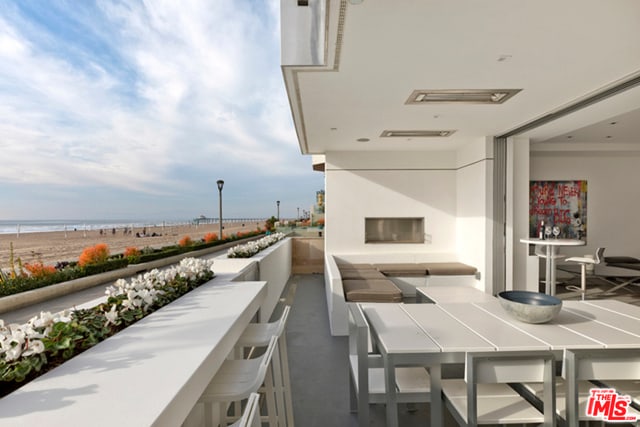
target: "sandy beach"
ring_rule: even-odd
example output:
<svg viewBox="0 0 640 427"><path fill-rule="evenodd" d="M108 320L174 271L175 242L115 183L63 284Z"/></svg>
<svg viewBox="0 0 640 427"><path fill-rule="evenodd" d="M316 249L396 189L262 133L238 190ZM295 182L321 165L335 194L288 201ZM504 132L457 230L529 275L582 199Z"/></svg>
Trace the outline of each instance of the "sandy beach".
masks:
<svg viewBox="0 0 640 427"><path fill-rule="evenodd" d="M125 234L123 229L117 229L114 235L111 230L104 230L102 234L97 230L86 231L81 230L71 231L26 233L14 234L0 234L0 268L6 269L10 267L10 244L13 243L14 259L20 258L23 263L41 261L46 265L54 265L60 261L77 261L84 248L101 243L107 244L111 254L121 253L128 247L135 247L139 249L146 247L152 247L157 248L178 243L184 236L188 236L194 241L202 239L207 233L219 233L219 225L215 224L146 227L146 229L134 228L131 233ZM243 223L234 223L224 224L224 234L233 234L239 231L251 231L256 230L256 222L247 222L243 228ZM148 237L136 237L136 233L142 234L145 230ZM260 222L260 227L264 227L264 222ZM151 236L154 232L157 236Z"/></svg>

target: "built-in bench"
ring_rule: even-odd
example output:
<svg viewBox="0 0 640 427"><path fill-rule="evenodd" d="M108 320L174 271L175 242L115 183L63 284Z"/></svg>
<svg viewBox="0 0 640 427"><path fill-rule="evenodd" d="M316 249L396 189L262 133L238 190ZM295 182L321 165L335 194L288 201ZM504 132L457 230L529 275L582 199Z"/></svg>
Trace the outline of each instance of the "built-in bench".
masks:
<svg viewBox="0 0 640 427"><path fill-rule="evenodd" d="M353 302L399 302L403 297L416 297L416 288L426 286L428 278L440 276L469 276L475 278L477 268L458 262L426 262L422 263L393 263L363 264L337 263L346 300Z"/></svg>
<svg viewBox="0 0 640 427"><path fill-rule="evenodd" d="M416 288L434 285L462 285L477 286L479 275L477 268L460 262L446 262L447 258L452 259L453 255L435 254L429 257L434 261L423 262L416 260L412 262L403 262L396 254L384 257L380 254L370 258L372 262L365 262L368 256L364 254L335 256L328 253L325 257L325 278L328 308L332 335L348 335L347 302L401 302L404 298L416 298ZM399 262L382 262L385 258L395 260Z"/></svg>

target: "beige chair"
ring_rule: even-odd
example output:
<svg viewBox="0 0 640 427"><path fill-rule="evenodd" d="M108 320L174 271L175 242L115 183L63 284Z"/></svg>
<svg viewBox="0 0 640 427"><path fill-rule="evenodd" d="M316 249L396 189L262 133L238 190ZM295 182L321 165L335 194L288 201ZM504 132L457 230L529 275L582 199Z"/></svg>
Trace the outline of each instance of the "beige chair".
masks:
<svg viewBox="0 0 640 427"><path fill-rule="evenodd" d="M528 352L471 352L466 355L464 379L442 379L442 390L445 403L455 420L462 426L473 426L487 424L542 424L547 427L555 425L555 359L551 351L532 351ZM538 411L533 405L507 384L530 381L544 383L543 412Z"/></svg>
<svg viewBox="0 0 640 427"><path fill-rule="evenodd" d="M567 262L574 262L580 264L581 268L581 285L580 289L574 286L567 286L567 289L579 291L581 294L583 300L586 294L586 277L587 265L595 265L600 264L603 259L603 254L606 248L598 247L593 258L587 257L571 257L566 259Z"/></svg>
<svg viewBox="0 0 640 427"><path fill-rule="evenodd" d="M381 355L372 353L369 326L360 306L354 303L348 303L349 317L349 357L351 401L351 410L358 413L358 426L363 427L369 427L369 404L386 404L386 396L385 373ZM422 403L431 401L430 384L430 377L425 367L402 367L395 370L397 398L399 403ZM360 392L367 389L366 393Z"/></svg>

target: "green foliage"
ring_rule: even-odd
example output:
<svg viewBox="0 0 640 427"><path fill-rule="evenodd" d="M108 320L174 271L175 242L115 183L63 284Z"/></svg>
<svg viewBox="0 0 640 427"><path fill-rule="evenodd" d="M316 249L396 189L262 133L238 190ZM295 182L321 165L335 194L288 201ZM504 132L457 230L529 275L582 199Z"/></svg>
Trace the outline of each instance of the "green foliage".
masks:
<svg viewBox="0 0 640 427"><path fill-rule="evenodd" d="M213 247L239 239L235 235L223 240L218 240L208 243L196 241L190 246L184 247L173 245L157 249L146 247L141 250L139 256L133 257L125 257L121 254L112 255L104 262L97 264L90 264L80 268L77 262L67 262L56 264L56 272L45 277L37 278L18 273L22 270L20 261L13 258L13 248L11 244L11 259L10 266L12 271L8 274L0 273L0 297L11 295L60 283L125 267L130 264L144 263L203 249ZM259 235L260 230L243 234L242 239ZM275 216L270 219L275 222Z"/></svg>
<svg viewBox="0 0 640 427"><path fill-rule="evenodd" d="M277 219L274 215L266 220L265 221L265 228L270 231L274 232L275 230L275 224L277 221Z"/></svg>

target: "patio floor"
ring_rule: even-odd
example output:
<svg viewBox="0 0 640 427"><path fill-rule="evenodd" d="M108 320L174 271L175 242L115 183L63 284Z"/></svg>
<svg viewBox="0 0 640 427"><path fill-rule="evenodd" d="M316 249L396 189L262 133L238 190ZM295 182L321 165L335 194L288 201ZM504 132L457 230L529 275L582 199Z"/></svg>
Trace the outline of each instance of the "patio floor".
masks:
<svg viewBox="0 0 640 427"><path fill-rule="evenodd" d="M335 337L330 335L323 275L293 275L289 281L284 303L292 305L287 327L287 338L295 425L306 427L357 427L357 414L350 412L348 357L348 337ZM424 426L429 423L429 404L416 404L413 412L409 412L406 405L400 404L398 409L399 413L399 425L405 427ZM386 414L384 405L371 405L371 426L386 426L385 418ZM458 425L446 414L445 425L450 426Z"/></svg>
<svg viewBox="0 0 640 427"><path fill-rule="evenodd" d="M330 335L323 275L293 275L289 280L282 302L292 306L287 328L287 335L295 425L307 427L348 427L357 426L357 414L350 412L349 377L347 360L348 356L348 337L334 337ZM424 426L429 424L429 404L416 404L413 412L408 411L406 405L401 404L398 409L400 427ZM597 298L615 298L631 304L640 305L640 288L632 286L618 290L614 295L602 295ZM385 405L371 405L371 426L385 426ZM562 284L557 287L558 296L563 299L580 299L577 295L566 290ZM445 427L458 425L445 410ZM599 285L595 284L589 289L597 289ZM606 290L609 285L603 285L601 289ZM280 313L274 313L275 318Z"/></svg>

